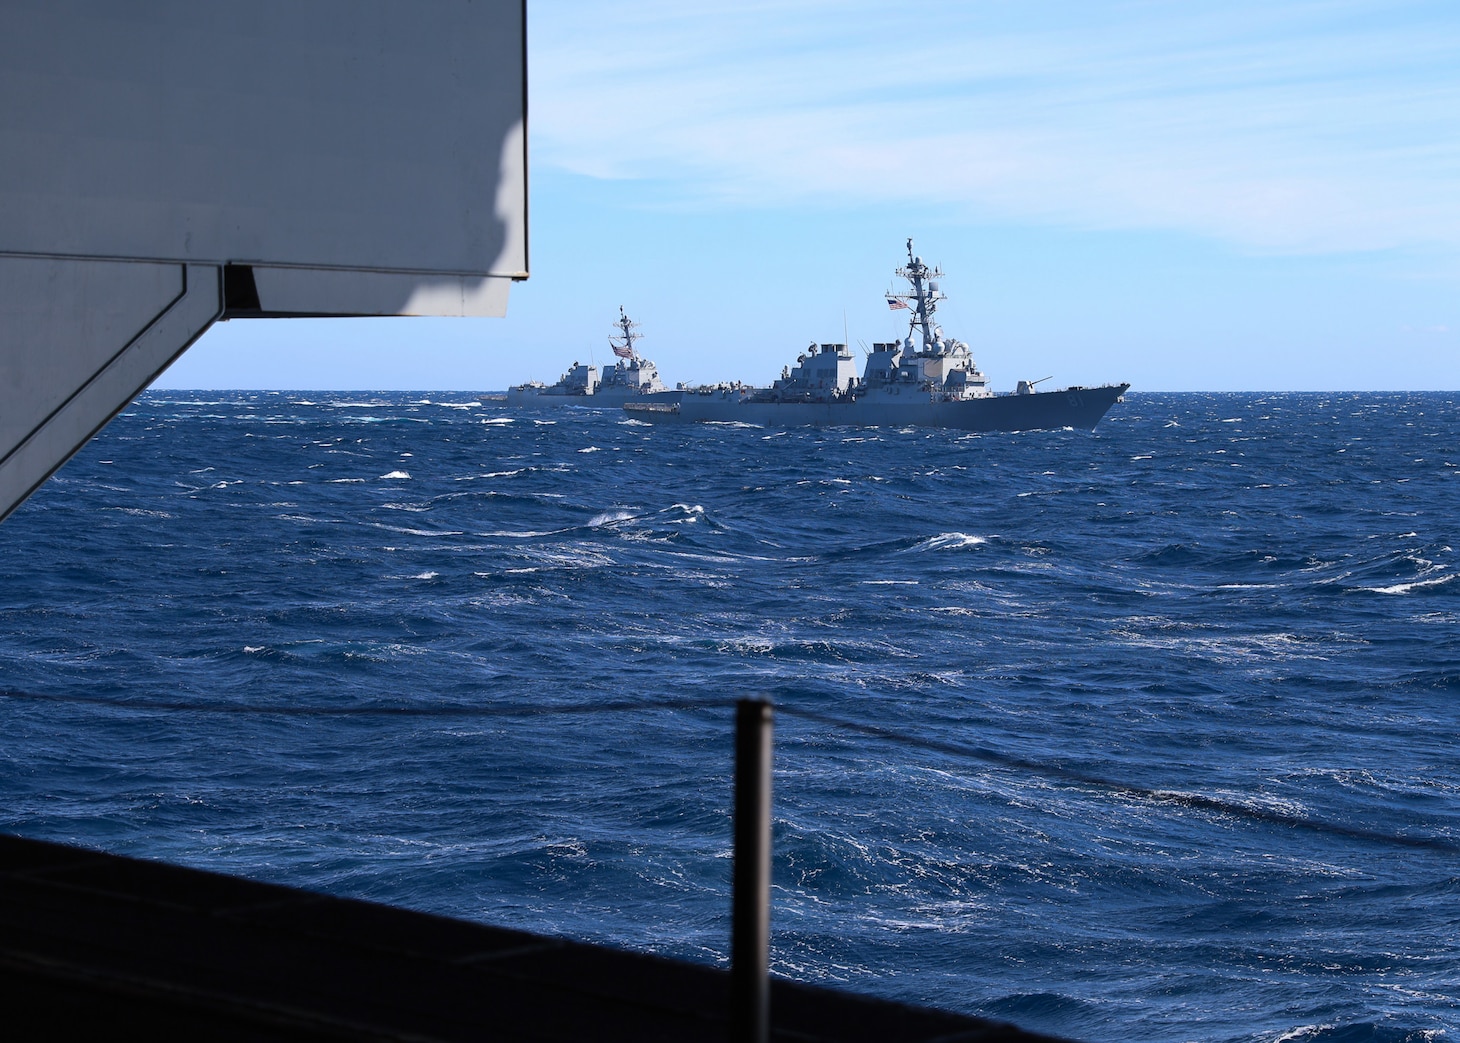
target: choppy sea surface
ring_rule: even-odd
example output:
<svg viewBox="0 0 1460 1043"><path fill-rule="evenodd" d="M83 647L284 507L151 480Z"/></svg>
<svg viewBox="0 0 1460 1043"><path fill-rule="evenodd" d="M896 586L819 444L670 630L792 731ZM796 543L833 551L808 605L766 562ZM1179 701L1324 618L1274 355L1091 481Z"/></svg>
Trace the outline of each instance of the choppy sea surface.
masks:
<svg viewBox="0 0 1460 1043"><path fill-rule="evenodd" d="M732 700L762 694L777 703L773 963L778 974L1001 1019L1077 1039L1408 1043L1460 1035L1460 396L1444 394L1130 394L1095 431L984 435L909 429L772 430L740 426L656 427L589 410L518 411L469 395L148 392L0 527L0 829L715 964L728 958Z"/></svg>

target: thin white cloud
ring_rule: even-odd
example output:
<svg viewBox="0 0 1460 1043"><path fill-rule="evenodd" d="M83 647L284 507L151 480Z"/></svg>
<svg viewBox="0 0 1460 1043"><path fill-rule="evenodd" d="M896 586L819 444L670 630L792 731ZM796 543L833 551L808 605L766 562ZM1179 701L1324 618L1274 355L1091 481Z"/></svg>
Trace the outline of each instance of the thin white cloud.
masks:
<svg viewBox="0 0 1460 1043"><path fill-rule="evenodd" d="M963 216L1029 219L1087 226L1177 229L1266 249L1324 251L1460 243L1460 20L1450 2L1405 2L1017 4L995 0L967 5L789 2L763 5L546 4L533 8L531 27L533 162L600 178L654 179L680 204L934 204Z"/></svg>

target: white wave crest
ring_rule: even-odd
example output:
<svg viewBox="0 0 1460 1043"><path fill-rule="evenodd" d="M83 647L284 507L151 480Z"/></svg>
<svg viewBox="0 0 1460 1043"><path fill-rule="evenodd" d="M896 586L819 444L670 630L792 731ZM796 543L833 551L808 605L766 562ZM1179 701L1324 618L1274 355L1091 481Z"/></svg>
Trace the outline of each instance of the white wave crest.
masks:
<svg viewBox="0 0 1460 1043"><path fill-rule="evenodd" d="M1382 587L1364 587L1360 589L1379 594L1396 595L1405 595L1416 589L1421 588L1441 585L1447 583L1456 578L1457 573L1452 573L1437 578L1422 580Z"/></svg>
<svg viewBox="0 0 1460 1043"><path fill-rule="evenodd" d="M631 520L638 516L634 513L626 510L613 510L598 514L588 522L588 526L594 528L617 522Z"/></svg>
<svg viewBox="0 0 1460 1043"><path fill-rule="evenodd" d="M916 550L939 550L978 546L988 543L988 538L959 532L949 532L935 535L919 542L911 549Z"/></svg>
<svg viewBox="0 0 1460 1043"><path fill-rule="evenodd" d="M411 475L407 472L402 470L396 470L380 476L381 479L398 480L407 480L411 479Z"/></svg>
<svg viewBox="0 0 1460 1043"><path fill-rule="evenodd" d="M172 514L162 511L137 508L117 507L105 507L104 510L114 511L132 516L168 519L173 518Z"/></svg>

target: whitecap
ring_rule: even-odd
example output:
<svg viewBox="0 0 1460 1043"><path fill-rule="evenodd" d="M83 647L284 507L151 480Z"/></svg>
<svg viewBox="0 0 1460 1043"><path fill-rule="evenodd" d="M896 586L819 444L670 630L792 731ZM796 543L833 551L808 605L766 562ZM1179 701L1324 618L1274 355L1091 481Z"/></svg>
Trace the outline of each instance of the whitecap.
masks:
<svg viewBox="0 0 1460 1043"><path fill-rule="evenodd" d="M490 472L478 475L465 475L456 477L453 481L473 481L481 479L486 479L502 477L513 477L519 474L523 473L524 467L510 470Z"/></svg>
<svg viewBox="0 0 1460 1043"><path fill-rule="evenodd" d="M988 538L959 532L948 532L939 534L928 538L918 543L913 549L920 550L935 550L976 546L988 543Z"/></svg>
<svg viewBox="0 0 1460 1043"><path fill-rule="evenodd" d="M589 527L597 527L622 521L633 520L637 515L629 510L614 510L598 514L587 523Z"/></svg>
<svg viewBox="0 0 1460 1043"><path fill-rule="evenodd" d="M104 510L116 511L125 514L140 517L145 517L169 519L173 517L172 514L162 511L152 510L137 508L115 507L105 507Z"/></svg>
<svg viewBox="0 0 1460 1043"><path fill-rule="evenodd" d="M1433 579L1422 580L1382 587L1364 587L1360 589L1375 593L1391 595L1405 595L1418 588L1435 586L1447 583L1454 579L1457 574L1453 573Z"/></svg>
<svg viewBox="0 0 1460 1043"><path fill-rule="evenodd" d="M373 527L386 531L407 535L426 537L457 537L466 535L465 531L453 530L436 531L414 528L393 526L380 523L373 523Z"/></svg>
<svg viewBox="0 0 1460 1043"><path fill-rule="evenodd" d="M409 473L401 470L395 470L379 477L383 480L387 479L394 480L408 480L412 478Z"/></svg>

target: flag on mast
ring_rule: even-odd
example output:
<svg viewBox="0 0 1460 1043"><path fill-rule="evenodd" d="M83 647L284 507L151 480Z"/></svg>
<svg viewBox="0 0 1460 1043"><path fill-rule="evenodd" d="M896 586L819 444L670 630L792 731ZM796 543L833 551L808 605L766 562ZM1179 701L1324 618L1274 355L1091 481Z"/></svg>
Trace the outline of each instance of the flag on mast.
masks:
<svg viewBox="0 0 1460 1043"><path fill-rule="evenodd" d="M891 310L905 310L909 307L907 303L899 299L890 296L887 300L888 305Z"/></svg>

